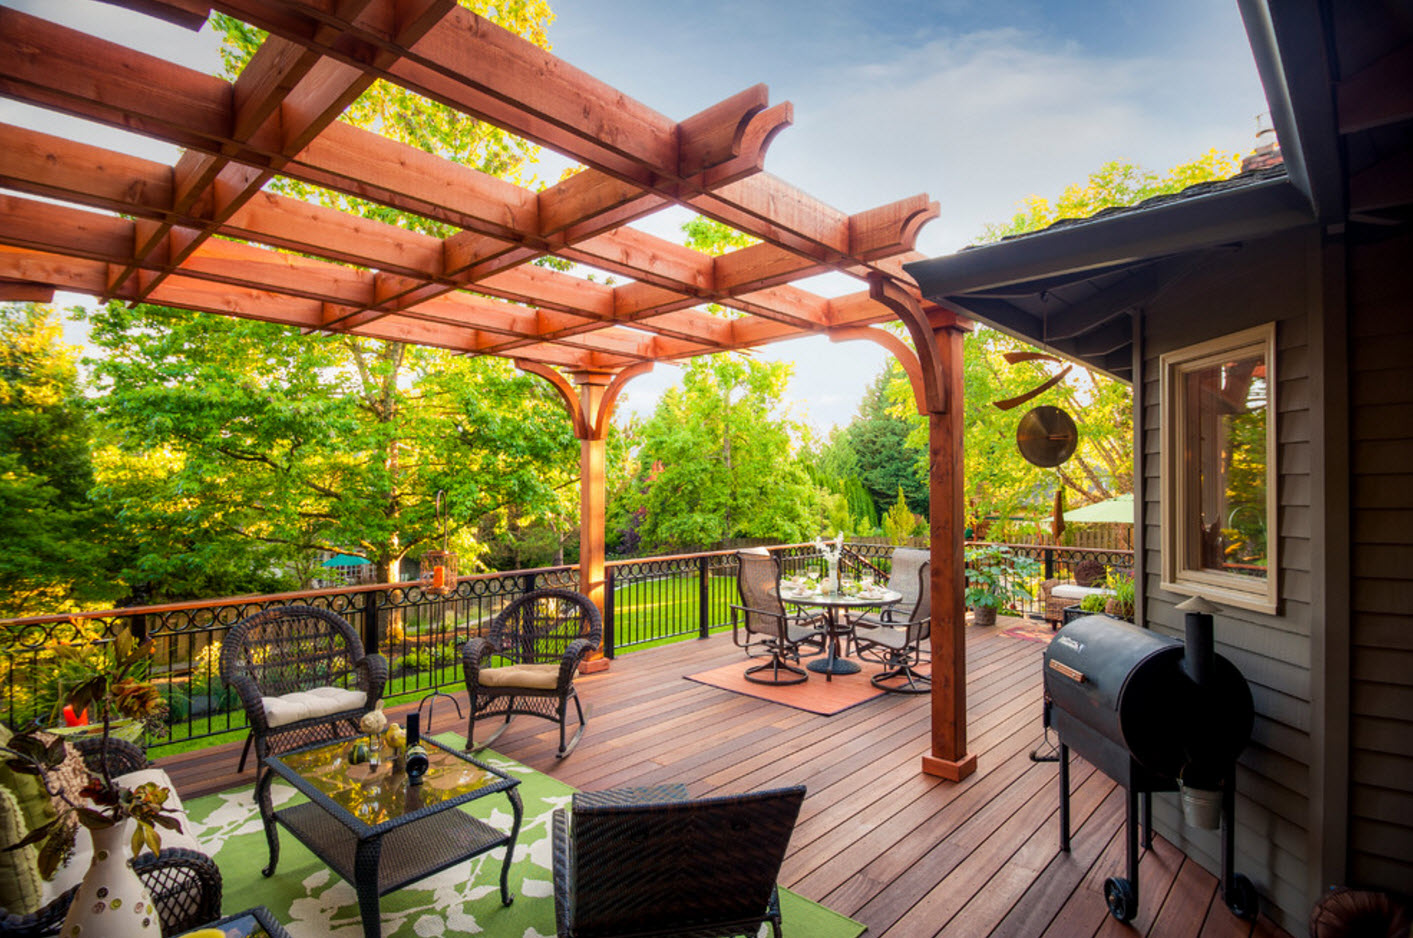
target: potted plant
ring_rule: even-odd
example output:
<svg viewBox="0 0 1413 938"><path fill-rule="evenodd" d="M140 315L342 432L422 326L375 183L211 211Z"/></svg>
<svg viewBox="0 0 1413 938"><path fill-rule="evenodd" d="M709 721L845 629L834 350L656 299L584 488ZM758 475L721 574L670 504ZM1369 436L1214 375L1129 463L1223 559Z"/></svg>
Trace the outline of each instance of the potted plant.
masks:
<svg viewBox="0 0 1413 938"><path fill-rule="evenodd" d="M1040 565L1034 559L1018 555L1008 546L996 544L972 545L966 549L967 578L965 603L973 612L973 622L977 625L995 625L997 611L1002 607L1011 608L1020 598L1032 596L1027 581L1040 573Z"/></svg>
<svg viewBox="0 0 1413 938"><path fill-rule="evenodd" d="M1134 618L1136 591L1132 572L1116 570L1109 570L1106 586L1113 591L1113 596L1108 598L1104 610L1109 615L1132 622Z"/></svg>

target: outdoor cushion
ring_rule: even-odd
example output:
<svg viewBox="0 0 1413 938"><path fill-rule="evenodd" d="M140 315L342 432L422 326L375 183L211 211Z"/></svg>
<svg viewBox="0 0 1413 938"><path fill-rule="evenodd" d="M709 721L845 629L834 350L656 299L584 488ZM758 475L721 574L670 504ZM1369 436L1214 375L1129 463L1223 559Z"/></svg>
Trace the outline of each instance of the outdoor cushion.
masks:
<svg viewBox="0 0 1413 938"><path fill-rule="evenodd" d="M276 697L261 697L268 725L272 727L281 726L303 720L330 716L341 712L363 708L367 697L366 692L333 687L320 687L305 691L295 692Z"/></svg>
<svg viewBox="0 0 1413 938"><path fill-rule="evenodd" d="M517 687L541 690L553 690L557 688L560 663L544 663L542 664L521 664L480 670L478 676L478 684L489 687Z"/></svg>
<svg viewBox="0 0 1413 938"><path fill-rule="evenodd" d="M185 810L168 775L161 769L147 768L117 776L114 781L130 789L149 781L170 790L166 803L182 828L180 832L159 828L162 849L178 847L200 852L204 849L190 833ZM81 827L77 833L73 855L68 864L59 868L53 880L43 883L42 905L50 902L81 882L90 864L92 849L91 837ZM125 819L124 841L130 841L136 823L130 819Z"/></svg>
<svg viewBox="0 0 1413 938"><path fill-rule="evenodd" d="M1072 584L1060 584L1051 588L1050 595L1057 598L1072 599L1077 601L1091 595L1111 596L1115 594L1112 590L1100 587L1084 587Z"/></svg>
<svg viewBox="0 0 1413 938"><path fill-rule="evenodd" d="M0 904L8 913L27 914L34 912L43 904L43 882L38 871L38 857L36 847L29 845L17 850L0 849ZM19 842L29 830L22 810L14 794L8 787L0 786L0 848Z"/></svg>
<svg viewBox="0 0 1413 938"><path fill-rule="evenodd" d="M22 814L26 830L31 830L53 819L57 815L50 797L44 790L38 777L19 773L8 767L4 759L0 759L0 784L12 793ZM14 733L6 726L0 723L0 747L8 747Z"/></svg>

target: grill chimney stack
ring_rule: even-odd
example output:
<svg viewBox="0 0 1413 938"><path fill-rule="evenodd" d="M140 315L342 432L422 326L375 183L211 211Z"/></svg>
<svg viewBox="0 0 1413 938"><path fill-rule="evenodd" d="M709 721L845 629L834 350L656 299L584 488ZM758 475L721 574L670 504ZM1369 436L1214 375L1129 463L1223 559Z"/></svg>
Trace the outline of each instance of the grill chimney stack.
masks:
<svg viewBox="0 0 1413 938"><path fill-rule="evenodd" d="M1212 678L1215 661L1213 613L1221 608L1200 596L1194 596L1175 607L1185 613L1185 642L1183 668L1191 680L1200 687L1206 686Z"/></svg>

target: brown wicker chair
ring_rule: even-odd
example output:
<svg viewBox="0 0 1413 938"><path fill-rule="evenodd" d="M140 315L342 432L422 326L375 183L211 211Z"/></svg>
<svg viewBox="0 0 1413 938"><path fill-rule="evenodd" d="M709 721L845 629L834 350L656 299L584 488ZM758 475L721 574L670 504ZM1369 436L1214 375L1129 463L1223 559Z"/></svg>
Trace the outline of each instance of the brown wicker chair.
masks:
<svg viewBox="0 0 1413 938"><path fill-rule="evenodd" d="M738 555L738 592L741 602L731 606L733 642L753 657L757 654L769 655L769 661L748 668L745 673L746 680L759 684L784 685L803 683L808 677L807 671L789 664L791 660L799 663L801 644L818 644L817 654L824 650L824 634L817 626L823 621L818 617L808 618L788 613L781 600L779 591L780 571L778 559L769 554L741 551ZM756 675L770 671L770 678Z"/></svg>
<svg viewBox="0 0 1413 938"><path fill-rule="evenodd" d="M1050 594L1056 586L1068 584L1084 587L1101 586L1105 575L1105 566L1097 560L1087 559L1075 564L1072 571L1074 580L1050 579L1043 581L1040 588L1043 607L1043 617L1054 629L1063 621L1063 609L1077 602L1073 597L1055 597Z"/></svg>
<svg viewBox="0 0 1413 938"><path fill-rule="evenodd" d="M922 550L901 548L893 553L889 589L902 594L902 600L878 615L863 615L854 620L854 640L859 656L882 663L885 669L870 679L874 685L888 692L917 694L930 692L931 678L914 670L925 659L921 644L930 637L930 552Z"/></svg>
<svg viewBox="0 0 1413 938"><path fill-rule="evenodd" d="M253 742L257 757L257 783L263 772L263 761L269 754L357 732L359 720L381 700L388 673L387 661L379 654L365 654L361 640L351 625L338 615L317 607L295 605L268 609L245 618L230 629L221 647L220 677L240 695L251 729L240 759L239 771L243 771Z"/></svg>
<svg viewBox="0 0 1413 938"><path fill-rule="evenodd" d="M563 758L579 743L585 728L584 712L573 682L579 664L600 642L603 624L598 608L585 596L572 590L547 589L530 592L509 604L493 621L487 636L472 639L463 646L462 663L470 705L466 749L489 747L504 732L515 714L538 716L559 723L558 758ZM474 740L477 717L504 713L505 720L488 739L477 745ZM567 707L572 699L578 715L579 728L566 744ZM505 663L495 667L487 666L493 654Z"/></svg>
<svg viewBox="0 0 1413 938"><path fill-rule="evenodd" d="M776 881L806 789L802 786L775 790L691 800L670 789L654 800L652 791L621 798L614 793L575 793L571 813L555 810L552 833L557 938L669 938L722 938L739 935L755 936L763 923L770 922L776 938L782 934Z"/></svg>
<svg viewBox="0 0 1413 938"><path fill-rule="evenodd" d="M214 861L204 853L170 845L170 835L163 835L169 844L156 853L147 850L132 860L132 867L147 888L156 906L163 937L181 934L220 916L223 886L221 873ZM79 886L74 885L41 908L29 914L9 913L0 906L0 934L25 938L57 935ZM111 774L117 776L147 768L150 764L141 748L123 740L109 739L106 764ZM91 771L100 771L102 739L95 737L72 742ZM74 864L86 862L76 857ZM88 836L80 830L78 837Z"/></svg>

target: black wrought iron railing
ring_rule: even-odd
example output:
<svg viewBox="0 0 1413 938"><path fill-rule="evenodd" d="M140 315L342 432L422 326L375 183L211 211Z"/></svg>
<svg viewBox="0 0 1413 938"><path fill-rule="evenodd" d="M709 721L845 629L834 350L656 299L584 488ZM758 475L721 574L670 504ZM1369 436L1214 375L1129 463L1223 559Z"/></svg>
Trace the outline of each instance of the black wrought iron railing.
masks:
<svg viewBox="0 0 1413 938"><path fill-rule="evenodd" d="M361 632L365 646L388 657L391 675L385 696L394 700L462 686L460 648L467 640L485 633L495 615L509 602L532 590L554 586L578 588L578 568L563 566L462 577L448 596L431 593L421 583L373 584L322 590L159 605L78 614L41 616L0 621L0 719L12 727L55 720L67 679L54 653L58 644L107 644L126 627L140 638L152 638L156 649L149 676L168 703L166 739L148 742L180 742L242 731L246 724L239 702L222 683L218 671L220 644L227 630L246 616L273 606L302 603L328 609L348 619ZM604 599L605 653L609 656L659 643L706 635L730 626L730 606L737 601L735 550L616 561L607 564ZM1016 553L1039 560L1041 573L1024 583L1030 595L1010 611L1021 615L1042 613L1039 581L1048 578L1068 579L1074 563L1094 558L1111 567L1132 568L1132 552L1013 544ZM886 544L847 544L841 566L848 575L886 577L893 548ZM786 576L822 570L822 559L812 544L772 545Z"/></svg>

